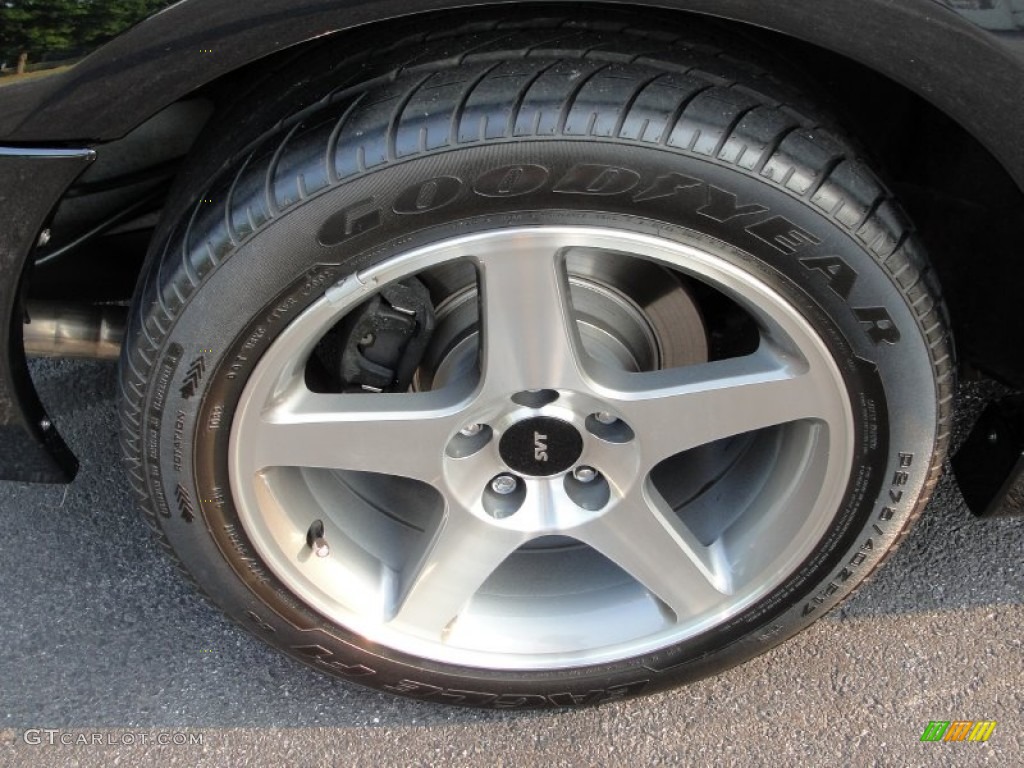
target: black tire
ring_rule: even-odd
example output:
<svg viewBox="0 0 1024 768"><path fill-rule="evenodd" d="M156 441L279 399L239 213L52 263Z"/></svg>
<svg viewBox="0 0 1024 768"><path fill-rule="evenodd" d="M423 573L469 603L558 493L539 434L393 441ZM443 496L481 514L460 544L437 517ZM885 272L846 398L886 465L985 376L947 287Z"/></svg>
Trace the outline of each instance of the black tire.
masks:
<svg viewBox="0 0 1024 768"><path fill-rule="evenodd" d="M214 137L168 209L135 302L121 364L123 447L130 479L147 520L195 581L233 619L284 652L342 678L417 698L499 708L590 704L662 689L734 666L793 635L846 597L895 547L925 506L942 466L950 427L953 366L944 310L919 241L895 201L845 138L776 78L699 40L620 27L544 23L476 25L419 39L414 47L396 46L361 69L363 82L332 93L313 85L300 101L315 104L289 118L264 108L263 128L231 147ZM819 547L784 583L732 620L698 637L644 656L588 668L515 672L448 665L375 646L303 605L267 568L239 523L226 479L227 430L243 386L260 354L294 317L351 272L447 235L509 226L565 223L610 226L721 245L722 257L757 275L790 300L826 340L858 408L858 454L846 497ZM301 62L279 78L294 81Z"/></svg>

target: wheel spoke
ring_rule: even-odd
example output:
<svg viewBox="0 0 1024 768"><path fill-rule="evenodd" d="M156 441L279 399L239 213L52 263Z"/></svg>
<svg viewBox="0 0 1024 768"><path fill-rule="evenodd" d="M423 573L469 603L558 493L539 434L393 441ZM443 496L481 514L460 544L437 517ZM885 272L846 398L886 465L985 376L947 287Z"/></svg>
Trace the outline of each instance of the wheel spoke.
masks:
<svg viewBox="0 0 1024 768"><path fill-rule="evenodd" d="M500 564L526 540L524 534L492 526L462 509L450 509L419 561L401 581L400 593L394 607L392 621L412 626L435 637L440 635Z"/></svg>
<svg viewBox="0 0 1024 768"><path fill-rule="evenodd" d="M611 373L610 378L618 380L603 395L614 404L640 439L640 447L647 470L669 456L721 439L802 419L815 419L838 424L844 417L843 405L829 376L820 366L809 366L770 348L763 348L752 355L693 366L628 376Z"/></svg>
<svg viewBox="0 0 1024 768"><path fill-rule="evenodd" d="M295 466L353 470L398 475L433 483L440 478L445 443L461 424L459 415L464 405L444 390L420 394L316 394L304 390L264 411L258 426L254 424L247 443L238 446L240 463L255 471L274 466Z"/></svg>
<svg viewBox="0 0 1024 768"><path fill-rule="evenodd" d="M716 552L700 543L671 510L650 483L640 483L613 510L572 532L575 537L600 552L628 573L672 610L680 622L719 603L731 591L728 567L716 558Z"/></svg>
<svg viewBox="0 0 1024 768"><path fill-rule="evenodd" d="M485 390L502 395L530 389L562 388L575 389L581 385L578 329L574 318L567 275L555 242L532 236L520 242L511 241L503 251L476 257L481 269L481 310L483 321L482 369Z"/></svg>

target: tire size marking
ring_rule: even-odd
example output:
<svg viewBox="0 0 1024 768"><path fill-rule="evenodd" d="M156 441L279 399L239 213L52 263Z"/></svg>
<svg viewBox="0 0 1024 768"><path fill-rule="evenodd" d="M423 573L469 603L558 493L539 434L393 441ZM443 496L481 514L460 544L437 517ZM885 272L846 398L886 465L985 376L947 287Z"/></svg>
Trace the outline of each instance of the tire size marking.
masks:
<svg viewBox="0 0 1024 768"><path fill-rule="evenodd" d="M823 243L821 238L761 204L740 201L736 195L697 177L675 172L658 175L646 181L637 170L618 166L581 163L572 166L561 175L553 175L550 169L536 164L505 165L484 170L470 183L450 174L412 183L399 192L389 210L398 215L414 215L438 210L452 204L468 193L487 198L512 198L543 191L545 187L553 194L610 197L629 195L632 203L667 199L719 224L741 218L750 220L742 227L752 237L784 256L793 256ZM359 200L329 216L318 232L318 241L322 246L333 247L382 226L387 218L387 209L375 196ZM832 291L848 302L858 274L837 255L801 257L800 263L809 270L822 273ZM850 307L868 337L875 344L896 344L902 336L885 307ZM237 365L227 374L232 378L242 366Z"/></svg>
<svg viewBox="0 0 1024 768"><path fill-rule="evenodd" d="M910 474L907 470L913 466L914 454L902 452L897 457L898 465L892 476L885 500L871 528L877 536L886 536L886 531L878 523L888 523L896 514L898 505L904 498L904 488L910 480ZM830 580L826 586L804 605L801 615L806 616L814 612L840 589L862 565L869 555L876 547L875 539L872 535L863 542L857 552L840 572Z"/></svg>
<svg viewBox="0 0 1024 768"><path fill-rule="evenodd" d="M904 488L910 480L910 475L906 470L912 466L914 457L912 453L900 453L899 458L899 468L894 472L888 494L890 505L883 506L879 514L879 520L886 522L892 519L896 512L896 507L904 498Z"/></svg>

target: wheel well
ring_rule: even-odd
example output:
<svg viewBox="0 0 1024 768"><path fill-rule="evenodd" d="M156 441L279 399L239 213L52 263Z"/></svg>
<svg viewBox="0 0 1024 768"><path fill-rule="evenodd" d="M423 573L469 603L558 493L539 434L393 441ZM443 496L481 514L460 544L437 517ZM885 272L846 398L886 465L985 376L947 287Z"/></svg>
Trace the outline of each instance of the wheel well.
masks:
<svg viewBox="0 0 1024 768"><path fill-rule="evenodd" d="M1024 384L1024 366L1006 351L1024 346L1024 336L1007 296L1004 286L1022 283L1024 271L1015 255L1013 222L1024 220L1024 194L981 142L917 94L856 61L815 46L753 26L676 11L592 4L558 6L549 4L516 6L515 18L565 16L576 19L598 18L599 23L655 24L660 30L697 24L736 41L737 48L766 52L813 97L833 112L865 150L882 176L895 190L924 239L946 295L961 362L1015 385ZM260 77L321 46L363 46L371 38L378 47L408 35L409 30L441 29L454 21L508 19L506 10L479 7L458 12L432 12L342 32L279 52L219 78L144 123L122 139L97 147L98 161L61 202L50 226L52 238L41 254L31 287L32 297L54 301L129 301L166 193L178 167L216 110ZM971 257L984 253L984 262Z"/></svg>

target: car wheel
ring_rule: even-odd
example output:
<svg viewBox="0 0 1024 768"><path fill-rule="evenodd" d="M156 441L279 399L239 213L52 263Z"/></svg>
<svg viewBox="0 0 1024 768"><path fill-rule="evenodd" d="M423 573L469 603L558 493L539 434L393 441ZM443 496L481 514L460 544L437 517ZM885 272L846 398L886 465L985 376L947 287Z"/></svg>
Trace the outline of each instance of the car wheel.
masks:
<svg viewBox="0 0 1024 768"><path fill-rule="evenodd" d="M417 698L499 708L589 704L660 689L725 669L791 636L848 595L898 542L934 487L948 435L953 372L942 304L919 243L892 197L833 124L777 78L694 39L634 30L529 25L448 31L404 52L407 64L376 71L265 125L265 133L187 171L181 203L169 206L135 305L122 363L123 444L130 476L149 521L195 580L230 616L277 648L340 677Z"/></svg>

